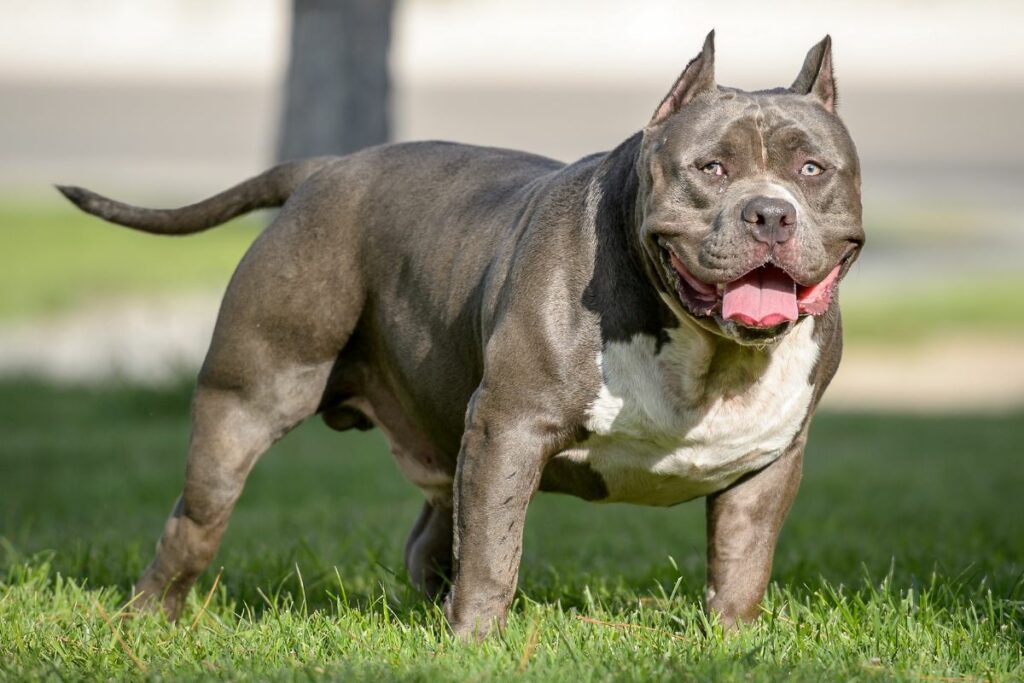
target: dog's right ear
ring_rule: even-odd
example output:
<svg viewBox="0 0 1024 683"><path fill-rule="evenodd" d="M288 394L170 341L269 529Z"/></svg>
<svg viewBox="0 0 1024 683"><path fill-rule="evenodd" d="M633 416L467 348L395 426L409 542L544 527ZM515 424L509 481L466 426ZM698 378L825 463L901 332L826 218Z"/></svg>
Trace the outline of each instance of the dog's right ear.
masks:
<svg viewBox="0 0 1024 683"><path fill-rule="evenodd" d="M790 89L798 94L807 95L813 95L828 112L835 112L836 91L832 65L831 48L831 37L827 34L822 40L811 48L808 52L800 72Z"/></svg>
<svg viewBox="0 0 1024 683"><path fill-rule="evenodd" d="M716 87L714 73L714 30L711 30L705 39L701 53L692 60L688 64L657 109L647 127L653 127L662 123L701 93L712 90Z"/></svg>

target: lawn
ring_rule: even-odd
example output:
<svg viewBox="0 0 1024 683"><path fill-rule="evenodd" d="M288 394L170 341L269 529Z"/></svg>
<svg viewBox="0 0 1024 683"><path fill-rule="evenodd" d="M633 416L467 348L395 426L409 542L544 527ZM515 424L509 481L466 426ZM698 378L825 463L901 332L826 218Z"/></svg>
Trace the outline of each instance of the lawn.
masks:
<svg viewBox="0 0 1024 683"><path fill-rule="evenodd" d="M238 219L223 228L185 238L160 238L109 224L80 212L63 199L44 206L0 202L0 292L0 320L68 310L84 303L111 298L195 289L222 290L235 266L261 226L258 218Z"/></svg>
<svg viewBox="0 0 1024 683"><path fill-rule="evenodd" d="M0 303L0 321L66 310L86 302L187 290L222 291L234 267L267 218L258 214L187 239L152 236L113 226L82 213L57 198L52 204L28 205L0 201ZM993 294L1024 291L1024 271L947 273L942 270L933 277L889 287L867 281L855 267L843 297L847 337L851 341L914 341L948 332L970 332L1014 336L1024 335L1024 297ZM933 224L920 216L892 212L871 218L879 224L867 226L872 245L864 256L920 239L955 251L963 245L963 235L952 228L921 236L921 223Z"/></svg>
<svg viewBox="0 0 1024 683"><path fill-rule="evenodd" d="M0 390L0 679L214 679L609 680L1019 680L1024 677L1024 470L1020 458L1024 413L984 417L821 414L813 427L803 488L780 541L773 581L760 623L728 639L706 625L699 609L703 578L703 506L697 502L671 509L601 506L552 495L539 496L530 509L520 587L507 632L481 646L459 646L446 634L438 609L409 590L401 563L401 545L418 509L418 494L397 474L378 433L337 435L316 422L304 425L272 450L253 473L215 566L200 582L178 626L150 617L121 622L116 616L134 578L151 556L152 546L180 485L187 434L188 390L74 389L7 381Z"/></svg>

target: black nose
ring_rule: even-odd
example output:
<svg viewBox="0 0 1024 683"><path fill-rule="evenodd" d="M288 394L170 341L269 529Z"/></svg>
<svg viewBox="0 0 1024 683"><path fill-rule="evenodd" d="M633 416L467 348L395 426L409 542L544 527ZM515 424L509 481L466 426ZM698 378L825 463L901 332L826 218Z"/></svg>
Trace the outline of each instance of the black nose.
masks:
<svg viewBox="0 0 1024 683"><path fill-rule="evenodd" d="M757 240L770 245L783 243L792 238L796 224L796 210L793 205L782 199L761 196L750 200L744 207L741 214L743 219L748 225Z"/></svg>

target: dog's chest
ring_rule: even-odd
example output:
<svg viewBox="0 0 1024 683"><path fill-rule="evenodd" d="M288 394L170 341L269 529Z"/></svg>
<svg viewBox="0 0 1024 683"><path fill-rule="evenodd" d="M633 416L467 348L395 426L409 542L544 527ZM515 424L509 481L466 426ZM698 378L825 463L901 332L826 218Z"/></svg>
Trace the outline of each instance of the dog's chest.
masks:
<svg viewBox="0 0 1024 683"><path fill-rule="evenodd" d="M764 466L780 456L799 431L812 401L813 387L808 379L819 352L813 337L813 318L804 319L769 353L740 352L727 357L713 356L704 340L681 329L670 333L669 341L658 348L655 339L640 334L628 342L608 343L598 361L604 382L588 413L590 438L558 456L586 464L603 478L609 494L606 500L656 505L671 505L724 488L744 474Z"/></svg>

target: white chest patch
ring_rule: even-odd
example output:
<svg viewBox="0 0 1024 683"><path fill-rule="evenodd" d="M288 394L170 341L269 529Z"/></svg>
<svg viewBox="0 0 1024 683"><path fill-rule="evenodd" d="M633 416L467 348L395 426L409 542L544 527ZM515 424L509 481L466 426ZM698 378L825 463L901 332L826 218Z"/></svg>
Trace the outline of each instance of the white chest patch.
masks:
<svg viewBox="0 0 1024 683"><path fill-rule="evenodd" d="M655 338L639 334L628 342L609 342L597 359L604 380L600 392L588 412L590 438L558 456L585 463L602 476L610 493L606 500L656 505L671 505L724 488L744 474L764 466L780 456L798 433L814 393L808 378L819 353L813 338L814 319L805 317L769 353L743 349L728 353L716 352L706 338L683 327L673 331L659 350Z"/></svg>

